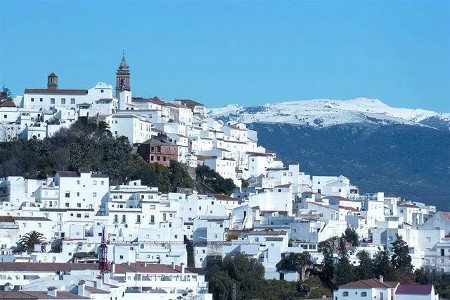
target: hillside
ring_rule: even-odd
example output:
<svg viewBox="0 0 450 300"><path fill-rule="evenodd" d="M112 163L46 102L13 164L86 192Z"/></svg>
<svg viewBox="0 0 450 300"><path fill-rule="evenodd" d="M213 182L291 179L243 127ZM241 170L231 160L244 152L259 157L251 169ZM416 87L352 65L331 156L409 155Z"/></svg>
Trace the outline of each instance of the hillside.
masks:
<svg viewBox="0 0 450 300"><path fill-rule="evenodd" d="M408 199L425 202L436 205L442 210L450 210L450 136L450 132L422 127L403 125L390 125L386 126L361 124L349 124L337 125L324 128L317 128L287 124L252 123L248 126L257 131L261 145L274 151L286 162L299 162L302 170L309 174L322 175L345 175L364 192L384 191L388 194L396 194Z"/></svg>

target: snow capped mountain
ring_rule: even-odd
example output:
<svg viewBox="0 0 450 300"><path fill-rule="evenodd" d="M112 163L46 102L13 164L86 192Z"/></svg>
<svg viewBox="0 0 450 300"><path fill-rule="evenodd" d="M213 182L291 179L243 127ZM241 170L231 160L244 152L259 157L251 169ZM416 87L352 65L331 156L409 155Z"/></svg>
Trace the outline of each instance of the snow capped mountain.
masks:
<svg viewBox="0 0 450 300"><path fill-rule="evenodd" d="M244 123L282 123L302 125L316 127L325 127L342 124L355 123L382 124L380 125L397 124L404 124L433 127L439 129L443 129L450 130L450 113L438 113L433 111L420 109L394 108L389 106L377 99L358 98L350 100L330 100L326 99L297 101L265 104L261 106L243 107L239 105L235 104L228 105L224 107L211 109L209 113L211 117L228 120L237 120Z"/></svg>

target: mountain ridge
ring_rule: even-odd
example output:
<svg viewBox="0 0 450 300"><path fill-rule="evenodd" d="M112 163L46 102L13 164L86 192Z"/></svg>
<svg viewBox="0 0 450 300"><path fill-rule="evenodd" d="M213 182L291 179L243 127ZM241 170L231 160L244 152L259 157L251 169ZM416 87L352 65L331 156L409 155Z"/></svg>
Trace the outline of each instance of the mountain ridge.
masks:
<svg viewBox="0 0 450 300"><path fill-rule="evenodd" d="M419 109L399 108L391 107L378 99L362 98L345 100L322 99L289 101L274 103L268 103L263 105L244 107L237 104L230 104L223 107L209 109L210 116L216 118L224 120L236 120L245 123L280 123L301 125L315 127L327 127L342 124L347 124L358 123L388 125L397 124L420 126L424 126L442 130L450 130L450 113L439 113L431 110Z"/></svg>

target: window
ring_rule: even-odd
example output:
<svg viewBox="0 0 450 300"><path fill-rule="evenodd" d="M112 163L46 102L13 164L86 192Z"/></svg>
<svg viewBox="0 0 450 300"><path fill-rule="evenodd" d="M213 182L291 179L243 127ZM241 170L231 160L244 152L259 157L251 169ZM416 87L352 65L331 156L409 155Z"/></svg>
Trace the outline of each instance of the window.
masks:
<svg viewBox="0 0 450 300"><path fill-rule="evenodd" d="M347 297L349 295L348 291L344 291L342 295L345 297Z"/></svg>
<svg viewBox="0 0 450 300"><path fill-rule="evenodd" d="M65 192L65 197L68 198L70 197L70 192L68 191Z"/></svg>
<svg viewBox="0 0 450 300"><path fill-rule="evenodd" d="M93 196L94 198L97 197L97 193L95 192L93 192Z"/></svg>
<svg viewBox="0 0 450 300"><path fill-rule="evenodd" d="M69 203L65 203L65 207L69 207Z"/></svg>
<svg viewBox="0 0 450 300"><path fill-rule="evenodd" d="M104 181L101 181L101 185L104 185Z"/></svg>
<svg viewBox="0 0 450 300"><path fill-rule="evenodd" d="M77 184L79 185L80 184L80 180L77 180Z"/></svg>
<svg viewBox="0 0 450 300"><path fill-rule="evenodd" d="M367 292L361 292L361 297L366 297L367 296Z"/></svg>
<svg viewBox="0 0 450 300"><path fill-rule="evenodd" d="M55 104L55 98L51 98L50 101L51 104Z"/></svg>
<svg viewBox="0 0 450 300"><path fill-rule="evenodd" d="M66 103L65 98L61 98L61 104L65 104Z"/></svg>
<svg viewBox="0 0 450 300"><path fill-rule="evenodd" d="M40 98L40 102L43 102L43 98Z"/></svg>
<svg viewBox="0 0 450 300"><path fill-rule="evenodd" d="M75 98L71 98L70 102L71 104L75 104Z"/></svg>
<svg viewBox="0 0 450 300"><path fill-rule="evenodd" d="M80 208L81 208L81 203L77 203L77 207Z"/></svg>
<svg viewBox="0 0 450 300"><path fill-rule="evenodd" d="M140 223L141 221L141 216L139 215L137 215L137 223Z"/></svg>
<svg viewBox="0 0 450 300"><path fill-rule="evenodd" d="M93 185L97 185L97 181L95 180L93 180Z"/></svg>
<svg viewBox="0 0 450 300"><path fill-rule="evenodd" d="M31 98L31 102L34 102L34 98Z"/></svg>
<svg viewBox="0 0 450 300"><path fill-rule="evenodd" d="M444 256L444 248L443 248L441 249L440 250L440 256Z"/></svg>
<svg viewBox="0 0 450 300"><path fill-rule="evenodd" d="M77 214L76 216L77 218L81 218L81 214Z"/></svg>
<svg viewBox="0 0 450 300"><path fill-rule="evenodd" d="M155 223L155 217L156 216L152 215L150 217L150 223L153 223L151 224Z"/></svg>
<svg viewBox="0 0 450 300"><path fill-rule="evenodd" d="M118 256L121 258L119 259L123 259L123 255Z"/></svg>

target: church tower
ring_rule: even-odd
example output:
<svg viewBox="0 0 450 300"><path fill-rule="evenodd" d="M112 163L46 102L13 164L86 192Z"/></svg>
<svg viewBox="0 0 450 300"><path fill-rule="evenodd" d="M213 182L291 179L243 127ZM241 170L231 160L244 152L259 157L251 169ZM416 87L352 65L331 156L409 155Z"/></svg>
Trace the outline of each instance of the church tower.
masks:
<svg viewBox="0 0 450 300"><path fill-rule="evenodd" d="M123 91L130 91L130 75L129 68L126 62L124 55L123 55L122 59L116 74L116 97L119 98L119 94Z"/></svg>

